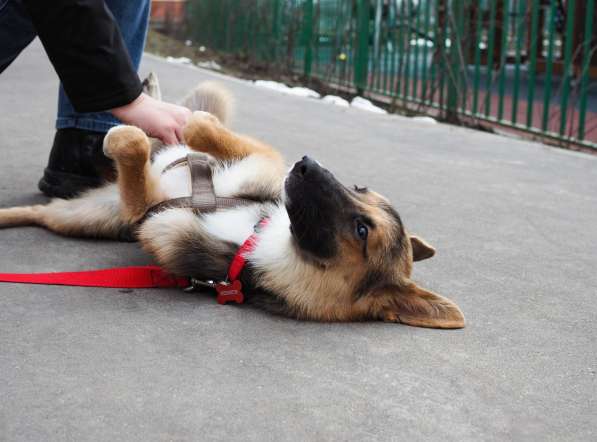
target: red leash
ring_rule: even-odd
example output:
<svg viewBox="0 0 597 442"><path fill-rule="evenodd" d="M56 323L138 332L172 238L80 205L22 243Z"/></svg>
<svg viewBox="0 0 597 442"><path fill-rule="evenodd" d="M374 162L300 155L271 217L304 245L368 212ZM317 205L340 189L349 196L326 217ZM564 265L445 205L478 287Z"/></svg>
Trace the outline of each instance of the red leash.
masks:
<svg viewBox="0 0 597 442"><path fill-rule="evenodd" d="M138 266L132 267L114 268L99 270L68 272L21 274L0 273L0 282L52 285L87 287L126 288L187 288L190 284L189 279L172 276L157 266Z"/></svg>
<svg viewBox="0 0 597 442"><path fill-rule="evenodd" d="M0 283L15 283L68 286L135 289L154 288L188 288L196 285L193 279L175 276L168 273L156 266L138 266L98 270L69 272L19 274L11 273L0 273ZM254 233L243 243L236 253L229 267L227 280L216 284L208 284L199 282L199 285L207 285L217 290L217 302L222 305L229 302L244 303L244 298L241 281L238 279L246 263L245 255L254 250L258 239L258 233ZM270 220L266 218L259 223L259 227L265 227Z"/></svg>

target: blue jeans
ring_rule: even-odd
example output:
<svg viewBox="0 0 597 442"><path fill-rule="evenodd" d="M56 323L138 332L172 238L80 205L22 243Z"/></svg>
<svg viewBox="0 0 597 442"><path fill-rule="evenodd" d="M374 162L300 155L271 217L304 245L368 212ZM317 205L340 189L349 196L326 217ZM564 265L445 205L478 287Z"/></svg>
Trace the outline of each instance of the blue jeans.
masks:
<svg viewBox="0 0 597 442"><path fill-rule="evenodd" d="M36 36L36 32L23 5L20 0L0 0L0 54L0 72L2 72ZM150 6L150 0L105 0L106 4L114 16L117 22L134 66L138 69L143 52L148 25ZM99 132L106 132L111 128L121 123L109 113L105 112L93 113L82 113L76 112L66 94L62 85L60 85L58 96L58 106L56 124L56 129L67 128L76 128Z"/></svg>

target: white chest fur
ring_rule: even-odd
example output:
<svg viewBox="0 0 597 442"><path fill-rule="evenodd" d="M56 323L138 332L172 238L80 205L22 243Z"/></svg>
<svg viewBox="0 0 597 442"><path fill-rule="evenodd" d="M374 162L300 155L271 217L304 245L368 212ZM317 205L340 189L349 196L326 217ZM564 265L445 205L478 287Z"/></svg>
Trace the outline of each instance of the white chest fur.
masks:
<svg viewBox="0 0 597 442"><path fill-rule="evenodd" d="M251 205L204 214L201 218L201 223L206 230L216 238L240 244L253 233L253 229L263 215L264 205L257 203ZM220 197L230 197L245 193L245 189L249 188L252 183L256 182L269 175L265 172L268 164L261 157L252 155L230 164L223 164L213 169L213 184L216 195ZM163 172L168 165L177 160L185 157L192 152L188 147L180 145L170 147L163 150L154 158L151 169L154 176L159 177L160 187L168 199L191 196L191 175L188 167L180 166ZM270 211L270 206L265 210Z"/></svg>
<svg viewBox="0 0 597 442"><path fill-rule="evenodd" d="M241 160L230 163L221 164L213 169L213 184L216 195L220 197L233 197L241 194L245 195L255 189L268 189L268 195L254 195L265 199L279 193L282 183L277 174L272 172L272 164L268 159L258 155L249 155ZM192 151L186 146L179 145L167 148L161 151L155 158L152 165L152 173L159 178L162 190L169 199L174 198L189 196L191 192L191 177L188 167L177 167L163 173L164 169L173 162L188 155Z"/></svg>

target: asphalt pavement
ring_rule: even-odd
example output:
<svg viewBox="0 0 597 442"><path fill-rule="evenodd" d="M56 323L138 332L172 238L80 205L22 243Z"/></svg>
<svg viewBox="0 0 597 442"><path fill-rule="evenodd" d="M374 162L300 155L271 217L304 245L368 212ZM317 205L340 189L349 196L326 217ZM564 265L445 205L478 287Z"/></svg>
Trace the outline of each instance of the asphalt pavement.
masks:
<svg viewBox="0 0 597 442"><path fill-rule="evenodd" d="M155 440L296 441L473 441L488 440L585 441L597 439L597 156L574 153L538 144L465 129L339 107L262 89L240 80L220 78L239 99L233 128L276 145L291 163L307 154L322 162L348 184L367 185L391 198L408 228L434 245L438 252L435 258L416 264L415 280L455 301L468 318L465 330L443 331L380 323L332 324L302 322L276 317L248 307L218 306L211 295L186 294L176 290L112 290L0 284L0 441L151 441ZM0 78L0 207L46 201L37 190L52 140L58 80L37 41ZM63 271L151 263L151 258L131 244L63 238L36 227L0 230L0 272ZM178 100L199 81L214 78L211 73L145 56L141 72L157 71L166 100Z"/></svg>

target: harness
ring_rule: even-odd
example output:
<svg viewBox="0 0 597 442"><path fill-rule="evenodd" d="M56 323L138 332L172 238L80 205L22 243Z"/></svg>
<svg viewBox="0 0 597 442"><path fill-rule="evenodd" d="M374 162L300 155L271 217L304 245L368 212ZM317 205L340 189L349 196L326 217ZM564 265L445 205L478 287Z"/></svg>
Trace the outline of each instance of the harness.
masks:
<svg viewBox="0 0 597 442"><path fill-rule="evenodd" d="M175 160L163 169L162 175L171 170L186 164L189 169L191 178L191 196L170 199L157 204L148 209L137 225L138 226L149 217L164 210L172 208L190 208L197 214L214 212L218 210L248 205L259 201L253 199L232 197L220 197L216 196L213 183L213 176L210 164L210 158L206 153L192 152L186 156ZM189 278L190 285L184 290L193 292L201 287L207 287L217 290L217 303L222 304L233 301L237 303L244 303L244 296L241 290L242 286L239 278L246 262L243 254L252 251L255 246L257 238L257 233L253 233L245 242L236 253L230 265L227 276L225 281L217 282L210 280L203 281L193 278ZM264 218L256 227L266 225L268 220Z"/></svg>
<svg viewBox="0 0 597 442"><path fill-rule="evenodd" d="M212 170L209 163L210 161L208 155L198 152L193 152L184 157L178 159L171 163L163 169L162 175L171 170L186 164L189 168L191 179L191 196L175 198L163 201L149 208L141 219L136 224L139 225L153 215L164 210L172 208L189 208L198 213L209 213L214 212L220 209L232 208L240 206L245 206L259 201L255 199L232 197L217 197L214 190Z"/></svg>

